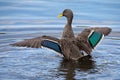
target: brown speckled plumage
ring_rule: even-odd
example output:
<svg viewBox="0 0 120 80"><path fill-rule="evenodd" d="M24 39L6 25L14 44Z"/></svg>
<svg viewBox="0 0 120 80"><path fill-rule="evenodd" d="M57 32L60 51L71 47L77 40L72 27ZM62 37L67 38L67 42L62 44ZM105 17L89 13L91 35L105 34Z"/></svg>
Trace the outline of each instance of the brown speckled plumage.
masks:
<svg viewBox="0 0 120 80"><path fill-rule="evenodd" d="M73 32L71 24L72 24L73 14L71 10L69 9L65 9L62 14L67 18L67 22L63 31L62 38L60 39L54 37L48 36L44 36L31 39L29 39L19 42L12 44L14 46L19 46L37 48L41 48L41 41L45 40L46 39L47 39L58 42L58 43L60 46L62 50L64 57L69 60L69 59L76 60L81 59L79 58L83 57L82 51L83 53L83 51L86 52L89 56L92 51L92 48L88 42L88 36L92 30L93 30L100 33L104 34L105 36L109 34L111 31L111 29L107 27L97 27L89 28L84 30L75 37Z"/></svg>

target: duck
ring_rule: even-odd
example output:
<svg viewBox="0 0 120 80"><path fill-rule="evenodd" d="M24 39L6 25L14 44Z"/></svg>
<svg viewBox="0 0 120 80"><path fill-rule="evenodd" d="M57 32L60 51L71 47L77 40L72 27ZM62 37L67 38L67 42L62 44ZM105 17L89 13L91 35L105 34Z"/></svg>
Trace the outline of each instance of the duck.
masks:
<svg viewBox="0 0 120 80"><path fill-rule="evenodd" d="M92 56L91 53L95 48L103 39L103 38L109 34L113 30L109 27L94 27L86 28L80 33L78 33L75 37L72 27L73 13L71 9L65 9L63 12L58 15L58 18L65 17L66 17L67 21L64 28L61 38L58 38L50 36L45 35L38 37L30 39L26 39L22 41L11 44L13 46L26 47L37 48L41 48L45 47L49 49L51 49L55 51L59 54L63 56L66 60L74 60L76 61L81 59L86 56Z"/></svg>

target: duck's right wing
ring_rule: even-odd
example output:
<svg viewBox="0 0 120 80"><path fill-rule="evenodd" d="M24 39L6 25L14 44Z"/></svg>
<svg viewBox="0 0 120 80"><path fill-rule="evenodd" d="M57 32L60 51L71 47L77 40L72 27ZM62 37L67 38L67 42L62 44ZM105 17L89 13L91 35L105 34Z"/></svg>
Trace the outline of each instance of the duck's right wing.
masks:
<svg viewBox="0 0 120 80"><path fill-rule="evenodd" d="M90 28L86 29L79 34L78 35L76 38L78 47L82 50L89 54L91 54L89 53L93 50L91 49L94 49L103 38L103 37L108 35L111 31L111 28L105 27L92 27L94 28Z"/></svg>

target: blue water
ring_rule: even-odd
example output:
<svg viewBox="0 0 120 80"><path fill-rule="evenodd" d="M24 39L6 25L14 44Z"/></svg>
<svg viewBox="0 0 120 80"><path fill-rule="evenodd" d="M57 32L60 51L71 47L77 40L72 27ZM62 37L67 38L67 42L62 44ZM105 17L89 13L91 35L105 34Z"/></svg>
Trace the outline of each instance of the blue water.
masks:
<svg viewBox="0 0 120 80"><path fill-rule="evenodd" d="M119 29L120 21L120 8L120 1L118 0L63 0L19 0L0 0L0 80L120 80L120 46L120 27ZM14 47L9 45L9 44L26 39L27 39L44 35L48 35L60 38L61 36L62 31L66 21L66 19L64 18L57 19L57 15L67 8L72 9L74 13L73 28L75 34L80 33L84 28L91 26L102 26L100 27L106 26L111 27L113 30L112 34L106 37L105 38L97 48L92 52L93 58L93 62L78 63L74 62L75 61L71 62L66 61L61 57L56 54L56 52L51 51L47 49L42 49L18 47ZM79 26L85 26L83 27L77 27Z"/></svg>
<svg viewBox="0 0 120 80"><path fill-rule="evenodd" d="M73 10L74 14L74 24L85 25L119 25L120 23L120 8L119 10L120 5L120 1L118 0L99 0L101 1L95 0L77 0L73 1L65 0L60 0L58 1L54 0L48 1L50 0L20 0L22 1L14 0L0 0L0 25L12 25L19 24L28 25L35 24L33 25L50 24L61 24L65 23L65 19L64 18L60 19L57 19L57 15L63 11L64 9L68 8Z"/></svg>

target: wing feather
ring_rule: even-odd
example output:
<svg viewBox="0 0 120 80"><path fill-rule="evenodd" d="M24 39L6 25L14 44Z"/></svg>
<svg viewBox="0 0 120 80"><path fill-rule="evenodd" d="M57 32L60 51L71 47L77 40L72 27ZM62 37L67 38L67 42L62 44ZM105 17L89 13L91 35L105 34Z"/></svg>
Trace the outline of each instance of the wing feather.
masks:
<svg viewBox="0 0 120 80"><path fill-rule="evenodd" d="M111 28L107 27L92 27L94 28L90 28L90 29L103 34L106 36L109 34L111 34L109 33L113 30Z"/></svg>
<svg viewBox="0 0 120 80"><path fill-rule="evenodd" d="M10 44L14 46L28 47L37 48L41 48L41 41L47 39L55 41L57 41L58 43L59 39L54 37L48 36L44 36L35 38L29 39L27 39L23 41L17 42L13 44Z"/></svg>
<svg viewBox="0 0 120 80"><path fill-rule="evenodd" d="M92 27L94 28L89 28L84 30L79 34L78 35L76 38L77 42L77 46L78 46L80 50L84 50L87 54L90 54L93 48L93 46L92 48L88 40L89 38L89 36L93 30L94 31L97 32L106 36L109 34L110 34L110 33L112 29L107 27Z"/></svg>

